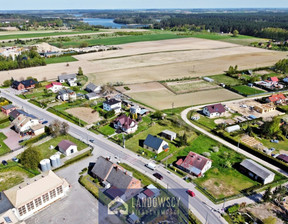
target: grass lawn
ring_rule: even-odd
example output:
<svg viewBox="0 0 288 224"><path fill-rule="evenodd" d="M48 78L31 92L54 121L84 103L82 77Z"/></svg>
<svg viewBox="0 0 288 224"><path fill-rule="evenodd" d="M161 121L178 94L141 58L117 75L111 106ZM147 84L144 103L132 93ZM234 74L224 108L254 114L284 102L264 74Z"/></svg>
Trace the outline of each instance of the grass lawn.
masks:
<svg viewBox="0 0 288 224"><path fill-rule="evenodd" d="M202 125L208 128L209 129L213 129L217 127L217 123L216 125L214 121L215 120L220 118L213 119L209 118L208 117L201 114L200 117L200 119L196 121L197 120L192 120L189 118L191 121Z"/></svg>
<svg viewBox="0 0 288 224"><path fill-rule="evenodd" d="M4 134L0 132L0 146L1 144L0 151L0 155L2 155L7 153L11 150L10 149L3 141L7 138Z"/></svg>
<svg viewBox="0 0 288 224"><path fill-rule="evenodd" d="M50 146L51 145L55 147L63 140L69 140L74 143L78 146L78 151L80 151L88 147L89 146L79 140L75 138L70 135L67 135L63 136L63 135L52 139L36 147L41 153L42 158L49 158L50 156L55 154L58 150L49 148Z"/></svg>
<svg viewBox="0 0 288 224"><path fill-rule="evenodd" d="M245 157L221 145L217 142L203 135L199 135L195 140L191 142L189 146L182 150L172 157L168 159L169 164L170 163L176 162L178 158L186 156L191 151L201 154L205 152L209 152L211 154L210 158L212 161L212 168L205 173L205 177L195 179L195 182L203 188L217 199L224 197L229 196L240 193L241 190L245 189L254 185L259 184L239 172L233 168L228 168L224 167L225 162L229 161L232 165L240 163ZM214 152L210 149L214 146L219 146L219 152Z"/></svg>
<svg viewBox="0 0 288 224"><path fill-rule="evenodd" d="M11 122L10 121L6 121L6 122L0 124L0 129L6 128L10 126Z"/></svg>
<svg viewBox="0 0 288 224"><path fill-rule="evenodd" d="M234 86L234 85L238 85L242 84L242 81L241 80L230 77L224 74L219 75L209 76L211 78L215 80L218 84L223 83L227 85Z"/></svg>
<svg viewBox="0 0 288 224"><path fill-rule="evenodd" d="M274 150L273 154L280 153L278 154L284 153L286 153L282 151L286 151L287 154L288 152L288 139L286 139L283 141L279 141L279 143L273 143L269 141L271 140L263 139L256 139L258 140L265 146L269 148L275 148L275 152Z"/></svg>
<svg viewBox="0 0 288 224"><path fill-rule="evenodd" d="M8 166L0 166L0 178L1 182L0 187L0 192L4 190L6 190L14 186L19 184L24 181L25 178L30 178L34 176L35 175L30 172L29 172L16 164L17 163L11 162L10 163L9 161Z"/></svg>
<svg viewBox="0 0 288 224"><path fill-rule="evenodd" d="M98 129L97 130L104 135L107 136L111 135L115 133L115 129L113 128L108 124L108 125L103 126Z"/></svg>
<svg viewBox="0 0 288 224"><path fill-rule="evenodd" d="M63 57L58 57L46 58L45 60L46 64L60 63L64 63L65 61L65 63L69 62L78 61L77 59L72 56L61 56Z"/></svg>
<svg viewBox="0 0 288 224"><path fill-rule="evenodd" d="M235 90L239 93L245 95L251 95L255 94L264 93L265 91L254 88L252 88L248 86L242 85L238 85L240 86L233 86L232 88Z"/></svg>

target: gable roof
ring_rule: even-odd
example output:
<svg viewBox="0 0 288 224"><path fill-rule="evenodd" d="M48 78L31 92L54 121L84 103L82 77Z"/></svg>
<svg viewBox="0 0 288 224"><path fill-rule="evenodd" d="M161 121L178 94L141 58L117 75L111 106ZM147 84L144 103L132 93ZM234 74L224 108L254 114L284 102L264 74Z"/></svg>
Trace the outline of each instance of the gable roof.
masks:
<svg viewBox="0 0 288 224"><path fill-rule="evenodd" d="M84 89L89 90L93 92L97 90L98 86L97 86L94 84L90 82L86 87L86 88Z"/></svg>
<svg viewBox="0 0 288 224"><path fill-rule="evenodd" d="M284 154L281 154L276 157L276 158L285 162L288 163L288 155Z"/></svg>
<svg viewBox="0 0 288 224"><path fill-rule="evenodd" d="M198 175L199 174L200 174L202 170L208 161L212 161L211 160L194 152L190 151L184 160L183 159L179 159L176 163L177 165L182 167Z"/></svg>
<svg viewBox="0 0 288 224"><path fill-rule="evenodd" d="M62 80L72 79L73 77L73 79L76 78L76 74L74 73L72 74L67 74L59 75L58 78L59 81Z"/></svg>
<svg viewBox="0 0 288 224"><path fill-rule="evenodd" d="M92 92L84 95L89 98L99 97L101 96L97 96L99 95L95 92Z"/></svg>
<svg viewBox="0 0 288 224"><path fill-rule="evenodd" d="M262 166L250 159L245 159L239 164L255 174L260 177L264 180L265 179L271 175L275 175L274 173Z"/></svg>
<svg viewBox="0 0 288 224"><path fill-rule="evenodd" d="M21 184L7 190L4 193L14 207L17 208L29 202L47 192L63 184L64 184L64 180L56 175L53 171L49 171L48 173L44 174L45 176L42 174L30 179L27 181Z"/></svg>
<svg viewBox="0 0 288 224"><path fill-rule="evenodd" d="M13 108L17 108L13 105L11 104L7 105L2 106L3 109L8 110Z"/></svg>
<svg viewBox="0 0 288 224"><path fill-rule="evenodd" d="M73 91L74 90L63 88L65 89L61 89L58 93L59 95L70 94L71 95L76 93Z"/></svg>
<svg viewBox="0 0 288 224"><path fill-rule="evenodd" d="M134 126L135 126L136 122L135 120L130 118L131 117L128 117L124 114L121 115L114 120L114 122L118 123L119 122L121 124L122 128L128 129ZM134 125L132 126L131 126L133 123L134 121Z"/></svg>
<svg viewBox="0 0 288 224"><path fill-rule="evenodd" d="M284 100L287 98L282 94L274 94L272 95L268 98L270 102L276 102L280 100Z"/></svg>
<svg viewBox="0 0 288 224"><path fill-rule="evenodd" d="M35 85L37 82L33 79L27 79L29 80L24 80L20 82L24 85L25 88L31 86L31 85Z"/></svg>
<svg viewBox="0 0 288 224"><path fill-rule="evenodd" d="M121 190L125 190L124 191L127 189L133 178L133 177L129 175L125 172L122 171L124 170L119 169L117 165L116 167L113 167L107 179L108 182L112 185L116 187Z"/></svg>
<svg viewBox="0 0 288 224"><path fill-rule="evenodd" d="M209 112L209 113L213 113L217 112L220 113L224 113L226 111L223 105L221 104L213 104L215 105L210 105L206 106L206 107Z"/></svg>
<svg viewBox="0 0 288 224"><path fill-rule="evenodd" d="M62 86L62 83L58 82L52 82L44 87L47 89L48 89L56 85L58 85Z"/></svg>
<svg viewBox="0 0 288 224"><path fill-rule="evenodd" d="M113 105L118 103L122 101L115 100L117 99L112 98L112 99L107 100L102 103L104 104Z"/></svg>
<svg viewBox="0 0 288 224"><path fill-rule="evenodd" d="M9 114L10 117L14 119L16 118L21 114L26 115L24 116L30 117L36 119L37 119L37 117L31 114L29 114L24 111L19 109L14 109L16 110L11 111Z"/></svg>
<svg viewBox="0 0 288 224"><path fill-rule="evenodd" d="M78 146L76 144L68 140L62 140L58 145L58 147L64 150L65 151L71 146Z"/></svg>
<svg viewBox="0 0 288 224"><path fill-rule="evenodd" d="M106 178L109 173L111 169L113 166L113 162L112 162L101 156L100 155L97 160L91 171L91 172L99 178L103 180Z"/></svg>
<svg viewBox="0 0 288 224"><path fill-rule="evenodd" d="M145 145L156 150L158 150L164 140L161 139L157 137L150 134L149 133L144 142L144 146Z"/></svg>
<svg viewBox="0 0 288 224"><path fill-rule="evenodd" d="M270 77L269 80L271 80L273 82L278 82L280 80L276 77Z"/></svg>

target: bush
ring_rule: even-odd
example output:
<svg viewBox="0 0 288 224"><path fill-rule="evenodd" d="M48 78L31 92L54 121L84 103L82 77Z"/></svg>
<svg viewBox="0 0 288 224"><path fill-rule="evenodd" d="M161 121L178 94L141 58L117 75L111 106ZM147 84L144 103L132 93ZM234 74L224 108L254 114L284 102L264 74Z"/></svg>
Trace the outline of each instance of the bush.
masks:
<svg viewBox="0 0 288 224"><path fill-rule="evenodd" d="M227 212L230 214L237 212L239 210L240 206L239 204L236 204L232 206L227 209Z"/></svg>
<svg viewBox="0 0 288 224"><path fill-rule="evenodd" d="M211 149L212 151L216 153L217 152L219 152L219 147L217 146L213 146Z"/></svg>
<svg viewBox="0 0 288 224"><path fill-rule="evenodd" d="M208 152L203 152L202 155L206 157L210 157L211 154Z"/></svg>
<svg viewBox="0 0 288 224"><path fill-rule="evenodd" d="M41 155L39 151L35 148L27 148L22 154L20 158L21 162L22 165L27 168L30 169L36 170L37 169L41 159Z"/></svg>
<svg viewBox="0 0 288 224"><path fill-rule="evenodd" d="M114 110L110 110L112 111L107 111L109 112L105 113L104 118L107 119L113 117L115 115L115 111Z"/></svg>
<svg viewBox="0 0 288 224"><path fill-rule="evenodd" d="M124 86L124 89L128 91L129 90L131 89L127 86Z"/></svg>

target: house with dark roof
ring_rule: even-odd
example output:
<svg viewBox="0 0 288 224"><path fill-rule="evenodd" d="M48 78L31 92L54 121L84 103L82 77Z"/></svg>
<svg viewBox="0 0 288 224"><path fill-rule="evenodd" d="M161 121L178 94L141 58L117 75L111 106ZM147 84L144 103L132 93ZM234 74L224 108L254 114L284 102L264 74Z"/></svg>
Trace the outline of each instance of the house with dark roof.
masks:
<svg viewBox="0 0 288 224"><path fill-rule="evenodd" d="M183 159L179 159L176 163L176 166L180 169L186 172L194 175L198 177L203 175L207 170L211 168L212 164L212 161L209 159L194 152L190 151L189 153L183 161Z"/></svg>
<svg viewBox="0 0 288 224"><path fill-rule="evenodd" d="M101 96L97 93L95 92L91 92L86 94L85 93L85 98L89 100L93 100L98 98Z"/></svg>
<svg viewBox="0 0 288 224"><path fill-rule="evenodd" d="M9 117L11 121L12 119L12 121L17 118L20 114L22 114L28 117L35 119L37 119L37 117L31 114L29 114L24 111L19 109L17 109L13 110L13 111L9 113Z"/></svg>
<svg viewBox="0 0 288 224"><path fill-rule="evenodd" d="M52 91L54 93L55 93L62 89L63 88L62 83L58 82L52 82L44 87L47 88L45 89Z"/></svg>
<svg viewBox="0 0 288 224"><path fill-rule="evenodd" d="M70 156L72 154L77 152L78 151L77 149L77 145L74 143L68 140L62 140L57 146L60 152L64 154L66 156Z"/></svg>
<svg viewBox="0 0 288 224"><path fill-rule="evenodd" d="M95 92L96 93L100 93L101 89L102 90L101 86L98 86L90 82L85 88L86 91L90 93Z"/></svg>
<svg viewBox="0 0 288 224"><path fill-rule="evenodd" d="M275 175L273 172L262 166L250 159L245 159L240 163L240 167L239 170L243 173L245 174L252 179L253 179L263 184L267 184L268 183L273 182Z"/></svg>
<svg viewBox="0 0 288 224"><path fill-rule="evenodd" d="M167 142L162 139L152 135L148 134L148 135L145 140L143 144L143 147L146 149L151 150L157 153L158 154L162 152L162 151L166 151L165 152L169 150L169 146Z"/></svg>
<svg viewBox="0 0 288 224"><path fill-rule="evenodd" d="M115 163L114 163L107 158L100 156L97 160L90 173L94 178L98 178L99 181L108 188L105 193L114 200L117 196L125 200L130 197L136 195L141 189L141 181L133 177L131 173L127 171L122 167Z"/></svg>
<svg viewBox="0 0 288 224"><path fill-rule="evenodd" d="M216 104L212 105L209 105L204 107L203 110L203 114L207 116L212 118L214 117L218 117L224 115L225 111L226 111L224 106L221 104Z"/></svg>
<svg viewBox="0 0 288 224"><path fill-rule="evenodd" d="M120 113L121 111L121 101L115 100L117 99L112 98L112 99L107 100L103 102L103 109L106 111L110 111L114 110L116 114L117 113Z"/></svg>
<svg viewBox="0 0 288 224"><path fill-rule="evenodd" d="M113 124L115 128L115 129L119 129L124 132L129 133L127 134L133 133L137 130L138 126L137 122L133 119L129 117L124 114L123 114L119 116L114 120Z"/></svg>
<svg viewBox="0 0 288 224"><path fill-rule="evenodd" d="M274 94L267 98L266 99L266 100L268 103L281 104L285 102L286 100L287 102L287 98L283 95L285 94L280 93L282 94Z"/></svg>
<svg viewBox="0 0 288 224"><path fill-rule="evenodd" d="M35 86L37 82L33 79L27 79L29 80L24 80L19 82L19 81L14 80L12 83L11 87L15 89L20 90L35 88Z"/></svg>
<svg viewBox="0 0 288 224"><path fill-rule="evenodd" d="M284 154L281 154L276 157L276 158L286 163L288 163L288 155Z"/></svg>
<svg viewBox="0 0 288 224"><path fill-rule="evenodd" d="M17 108L13 105L11 104L8 105L5 105L1 107L2 112L7 115L9 115L9 113L10 113Z"/></svg>

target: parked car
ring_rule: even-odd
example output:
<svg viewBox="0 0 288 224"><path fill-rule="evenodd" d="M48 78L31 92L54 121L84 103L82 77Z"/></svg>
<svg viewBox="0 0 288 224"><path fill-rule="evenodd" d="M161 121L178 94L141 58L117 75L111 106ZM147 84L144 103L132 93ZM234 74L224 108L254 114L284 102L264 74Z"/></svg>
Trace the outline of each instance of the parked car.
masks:
<svg viewBox="0 0 288 224"><path fill-rule="evenodd" d="M88 140L92 143L94 143L94 140L92 139Z"/></svg>
<svg viewBox="0 0 288 224"><path fill-rule="evenodd" d="M15 157L14 158L13 156L12 161L17 162L19 161L19 159Z"/></svg>
<svg viewBox="0 0 288 224"><path fill-rule="evenodd" d="M42 124L47 124L49 122L47 121L43 121Z"/></svg>
<svg viewBox="0 0 288 224"><path fill-rule="evenodd" d="M2 160L2 164L5 166L9 164L8 163L6 160Z"/></svg>
<svg viewBox="0 0 288 224"><path fill-rule="evenodd" d="M153 176L155 176L157 179L162 180L163 178L163 176L162 175L158 173L154 173Z"/></svg>
<svg viewBox="0 0 288 224"><path fill-rule="evenodd" d="M192 197L195 197L195 193L193 191L189 190L187 190L188 195Z"/></svg>

